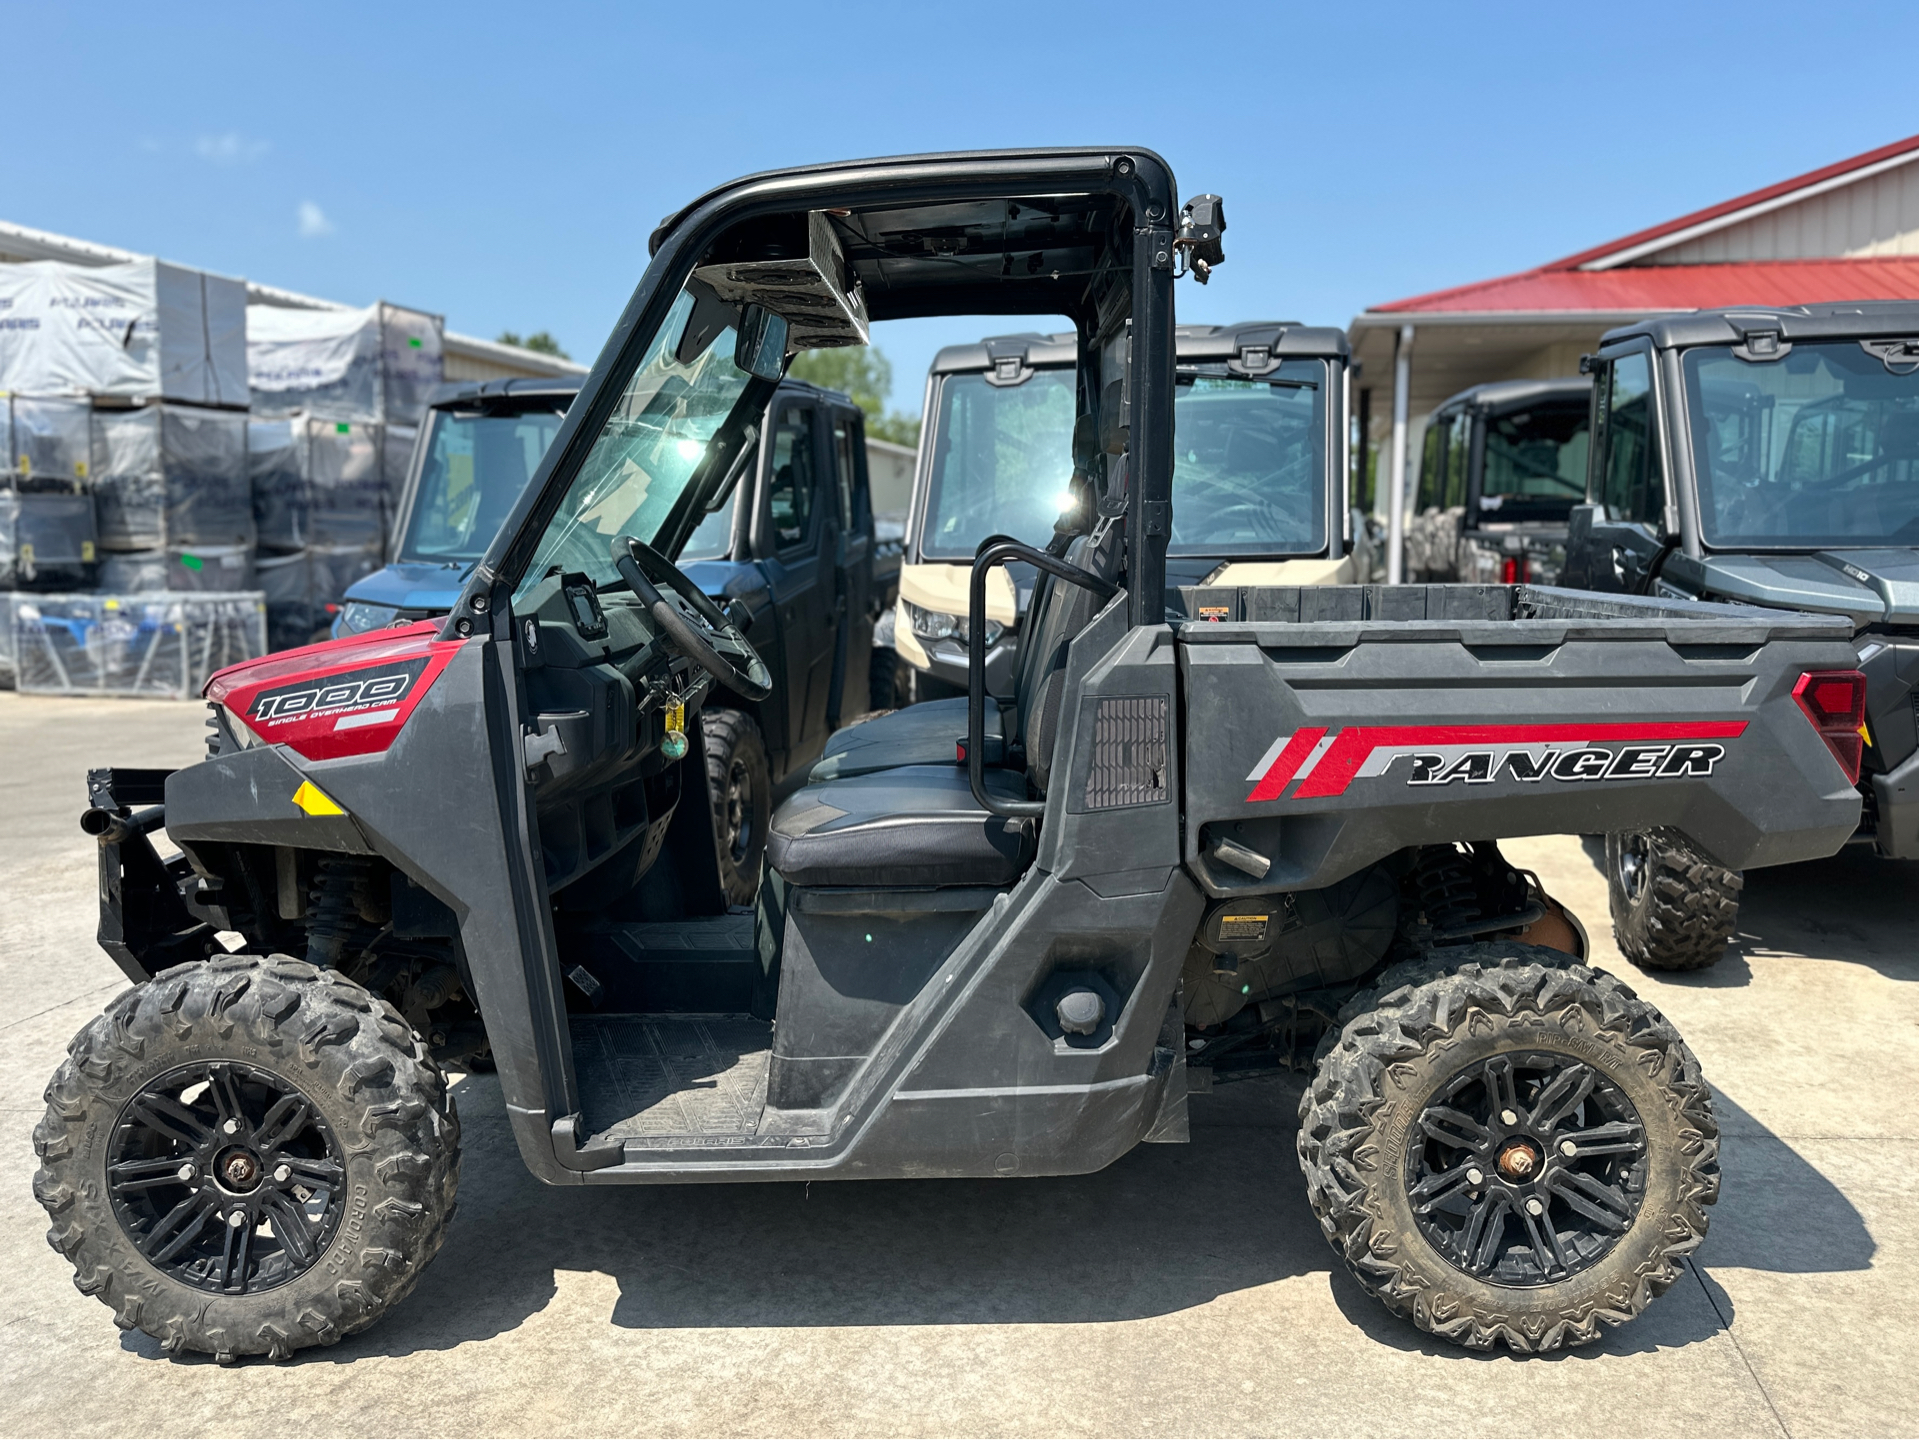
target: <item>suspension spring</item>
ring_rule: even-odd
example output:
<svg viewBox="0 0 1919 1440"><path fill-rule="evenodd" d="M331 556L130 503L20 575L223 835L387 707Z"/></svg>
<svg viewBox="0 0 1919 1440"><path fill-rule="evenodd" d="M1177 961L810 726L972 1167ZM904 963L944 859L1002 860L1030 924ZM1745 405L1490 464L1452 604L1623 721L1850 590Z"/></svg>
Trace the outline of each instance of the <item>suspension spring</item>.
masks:
<svg viewBox="0 0 1919 1440"><path fill-rule="evenodd" d="M370 863L366 856L324 855L317 862L315 879L308 911L308 961L323 968L340 969L348 955L357 955L377 933L377 927L367 921L373 908Z"/></svg>
<svg viewBox="0 0 1919 1440"><path fill-rule="evenodd" d="M1421 907L1434 930L1443 931L1469 924L1482 916L1482 909L1467 856L1453 844L1422 846L1413 876Z"/></svg>

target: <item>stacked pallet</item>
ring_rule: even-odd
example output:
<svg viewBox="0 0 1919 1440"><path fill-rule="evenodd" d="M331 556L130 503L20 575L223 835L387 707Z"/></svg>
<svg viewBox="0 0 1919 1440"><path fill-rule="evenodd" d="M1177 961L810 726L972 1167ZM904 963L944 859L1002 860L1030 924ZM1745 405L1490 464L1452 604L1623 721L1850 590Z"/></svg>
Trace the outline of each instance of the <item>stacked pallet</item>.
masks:
<svg viewBox="0 0 1919 1440"><path fill-rule="evenodd" d="M53 262L0 266L0 637L0 684L77 693L192 694L218 665L323 637L348 585L384 563L386 536L418 423L443 369L439 318L383 304L354 312L247 307L244 283L150 260L92 269Z"/></svg>

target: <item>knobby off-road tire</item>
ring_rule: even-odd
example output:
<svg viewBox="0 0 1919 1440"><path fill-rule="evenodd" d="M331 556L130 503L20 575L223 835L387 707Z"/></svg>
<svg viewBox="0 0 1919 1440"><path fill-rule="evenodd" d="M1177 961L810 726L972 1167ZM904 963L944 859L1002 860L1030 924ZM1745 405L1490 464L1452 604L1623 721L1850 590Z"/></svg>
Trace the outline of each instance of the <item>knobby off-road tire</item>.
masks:
<svg viewBox="0 0 1919 1440"><path fill-rule="evenodd" d="M1539 1352L1587 1342L1640 1312L1680 1276L1680 1260L1702 1241L1718 1190L1718 1129L1697 1061L1668 1021L1618 980L1555 951L1530 946L1473 944L1389 969L1375 991L1350 1003L1301 1104L1298 1155L1321 1228L1364 1288L1423 1330L1474 1347ZM1532 1173L1530 1182L1512 1182L1508 1162ZM1577 1093L1579 1102L1556 1120L1552 1114ZM1542 1205L1537 1221L1525 1213L1531 1200Z"/></svg>
<svg viewBox="0 0 1919 1440"><path fill-rule="evenodd" d="M174 968L118 997L76 1036L46 1091L47 1113L35 1130L35 1194L52 1218L48 1242L74 1264L76 1288L110 1306L121 1329L142 1329L169 1351L205 1351L226 1362L253 1353L284 1359L303 1346L330 1344L371 1324L407 1294L439 1248L454 1210L459 1171L459 1127L454 1103L424 1044L391 1006L336 973L287 957L230 956ZM192 1165L190 1181L171 1167Z"/></svg>
<svg viewBox="0 0 1919 1440"><path fill-rule="evenodd" d="M1722 867L1700 853L1683 834L1668 827L1648 831L1613 833L1606 835L1606 869L1615 939L1622 956L1644 970L1685 971L1707 968L1721 960L1735 932L1743 875Z"/></svg>
<svg viewBox="0 0 1919 1440"><path fill-rule="evenodd" d="M703 711L701 722L709 791L713 807L715 837L721 881L729 904L752 905L757 895L763 864L772 793L769 764L763 737L753 718L737 710L721 708Z"/></svg>

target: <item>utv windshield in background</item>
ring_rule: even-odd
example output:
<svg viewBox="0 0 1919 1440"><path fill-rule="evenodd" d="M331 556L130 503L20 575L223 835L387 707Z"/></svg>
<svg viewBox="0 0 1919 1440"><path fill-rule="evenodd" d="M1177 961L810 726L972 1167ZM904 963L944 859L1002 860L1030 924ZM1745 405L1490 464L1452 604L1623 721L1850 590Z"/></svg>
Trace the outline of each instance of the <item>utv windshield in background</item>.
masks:
<svg viewBox="0 0 1919 1440"><path fill-rule="evenodd" d="M1589 427L1589 403L1583 399L1542 401L1514 413L1488 416L1485 422L1484 453L1480 507L1482 520L1493 523L1514 522L1567 521L1571 507L1585 497Z"/></svg>
<svg viewBox="0 0 1919 1440"><path fill-rule="evenodd" d="M983 374L949 374L940 386L925 517L921 524L920 552L928 559L971 560L981 539L1000 533L1040 547L1051 538L1056 517L1068 502L1072 467L1072 437L1076 408L1076 376L1071 368L1039 369L1018 386L993 386Z"/></svg>
<svg viewBox="0 0 1919 1440"><path fill-rule="evenodd" d="M1919 368L1903 358L1888 364L1856 341L1794 344L1781 360L1758 363L1743 362L1722 346L1692 349L1683 357L1704 537L1710 545L1733 548L1813 548L1919 544Z"/></svg>
<svg viewBox="0 0 1919 1440"><path fill-rule="evenodd" d="M1325 546L1325 364L1314 360L1288 360L1267 377L1245 378L1229 375L1222 366L1179 370L1176 389L1171 555L1274 555L1315 553Z"/></svg>
<svg viewBox="0 0 1919 1440"><path fill-rule="evenodd" d="M551 572L583 572L602 588L616 580L610 541L627 534L653 545L673 509L706 458L709 443L745 395L753 377L734 363L736 336L731 325L716 327L683 291L661 327L548 524L516 593L516 599Z"/></svg>
<svg viewBox="0 0 1919 1440"><path fill-rule="evenodd" d="M1325 364L1314 360L1290 360L1270 375L1253 379L1230 376L1223 367L1182 368L1176 393L1172 555L1314 554L1325 546ZM1051 538L1055 518L1070 499L1071 445L1076 391L1073 371L1042 368L1018 386L995 386L981 374L950 374L940 387L921 553L927 559L970 559L981 539L1000 532L1039 546Z"/></svg>
<svg viewBox="0 0 1919 1440"><path fill-rule="evenodd" d="M420 476L398 558L404 561L465 565L478 561L521 495L564 418L558 410L535 410L509 415L434 409L429 412L429 428Z"/></svg>

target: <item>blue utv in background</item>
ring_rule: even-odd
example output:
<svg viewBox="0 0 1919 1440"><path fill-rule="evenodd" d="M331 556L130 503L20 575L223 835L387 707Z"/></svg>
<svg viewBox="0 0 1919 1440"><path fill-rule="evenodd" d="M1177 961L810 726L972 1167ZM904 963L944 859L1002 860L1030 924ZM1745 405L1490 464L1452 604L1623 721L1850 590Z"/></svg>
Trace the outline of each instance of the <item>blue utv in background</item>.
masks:
<svg viewBox="0 0 1919 1440"><path fill-rule="evenodd" d="M767 822L776 796L800 783L840 723L890 700L866 694L875 621L896 602L899 547L875 544L862 414L846 396L790 380L782 383L767 410L759 439L677 558L685 572L748 628L774 679L772 695L757 703L719 690L703 708L701 722L722 876L730 903L751 904L759 883ZM437 391L419 433L390 536L392 562L349 588L333 629L336 637L446 614L532 476L579 387L571 377L451 383Z"/></svg>

